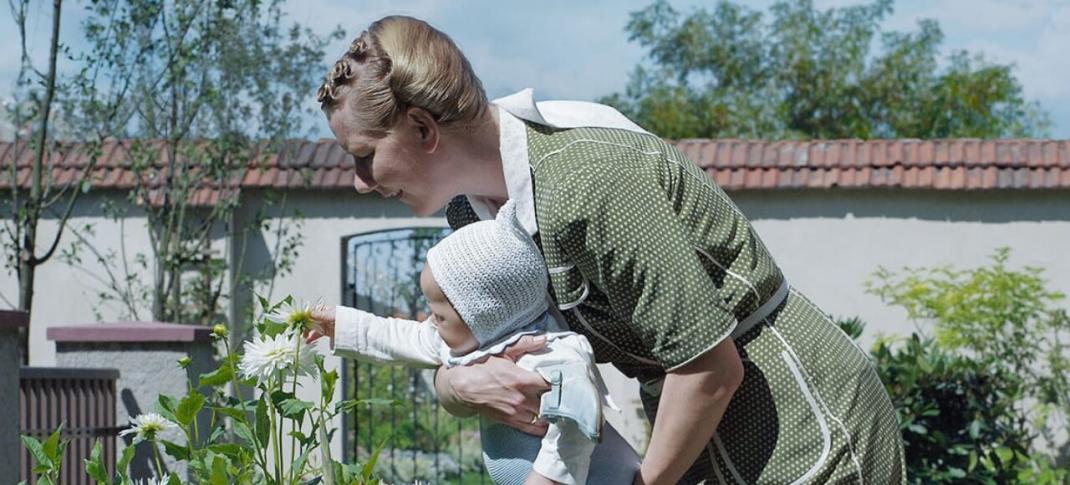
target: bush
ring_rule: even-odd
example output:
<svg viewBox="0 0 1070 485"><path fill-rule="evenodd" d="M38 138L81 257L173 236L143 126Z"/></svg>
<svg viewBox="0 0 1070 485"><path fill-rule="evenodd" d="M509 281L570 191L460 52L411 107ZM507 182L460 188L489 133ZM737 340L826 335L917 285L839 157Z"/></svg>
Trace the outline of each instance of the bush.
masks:
<svg viewBox="0 0 1070 485"><path fill-rule="evenodd" d="M1070 412L1070 374L1062 342L1070 326L1066 311L1058 306L1064 296L1048 289L1040 268L1011 269L1007 265L1009 249L996 250L990 266L965 270L947 267L906 269L901 274L881 269L868 289L888 303L905 308L914 324L927 323L937 334L932 338L921 329L902 342L878 340L870 354L897 410L905 444L907 472L911 483L1067 484L1068 469L1056 466L1057 460L1033 448L1038 435L1051 441L1049 417L1065 418ZM858 318L839 322L846 332L857 339L863 324Z"/></svg>

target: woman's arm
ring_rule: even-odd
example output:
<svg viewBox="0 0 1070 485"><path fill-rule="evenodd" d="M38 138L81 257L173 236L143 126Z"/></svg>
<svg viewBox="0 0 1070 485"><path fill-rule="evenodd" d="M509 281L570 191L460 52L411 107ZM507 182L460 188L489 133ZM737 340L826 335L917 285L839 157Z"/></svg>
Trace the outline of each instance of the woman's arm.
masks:
<svg viewBox="0 0 1070 485"><path fill-rule="evenodd" d="M522 369L514 363L521 355L541 349L546 345L545 338L525 336L500 356L493 356L481 363L451 368L440 367L435 377L435 386L440 404L451 414L464 417L479 414L533 435L541 436L546 433L547 423L540 421L532 424L532 417L538 415L540 395L551 387L538 373Z"/></svg>
<svg viewBox="0 0 1070 485"><path fill-rule="evenodd" d="M732 338L727 338L694 360L667 374L664 382L652 436L635 484L675 484L695 461L712 437L733 395L743 379L743 367Z"/></svg>

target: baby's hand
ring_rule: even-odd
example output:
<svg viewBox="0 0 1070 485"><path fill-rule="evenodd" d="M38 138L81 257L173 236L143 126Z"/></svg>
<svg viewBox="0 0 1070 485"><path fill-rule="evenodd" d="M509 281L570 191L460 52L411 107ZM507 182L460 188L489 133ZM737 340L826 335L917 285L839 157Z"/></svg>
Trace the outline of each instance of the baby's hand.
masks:
<svg viewBox="0 0 1070 485"><path fill-rule="evenodd" d="M329 337L332 349L335 331L335 307L331 305L318 304L313 306L311 310L313 323L313 328L306 333L306 343L312 343L322 337Z"/></svg>

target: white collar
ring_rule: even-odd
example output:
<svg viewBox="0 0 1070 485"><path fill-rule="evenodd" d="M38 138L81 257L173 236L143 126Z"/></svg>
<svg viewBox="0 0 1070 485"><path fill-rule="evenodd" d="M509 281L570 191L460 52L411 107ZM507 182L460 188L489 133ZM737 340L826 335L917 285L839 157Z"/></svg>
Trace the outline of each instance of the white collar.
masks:
<svg viewBox="0 0 1070 485"><path fill-rule="evenodd" d="M492 101L499 111L500 150L508 197L516 201L518 219L530 236L538 232L536 221L526 127L523 121L559 128L596 127L616 128L649 134L612 107L590 102L576 101L546 101L535 103L532 88L526 88L516 93ZM467 199L480 220L493 219L499 207L486 198L468 195Z"/></svg>

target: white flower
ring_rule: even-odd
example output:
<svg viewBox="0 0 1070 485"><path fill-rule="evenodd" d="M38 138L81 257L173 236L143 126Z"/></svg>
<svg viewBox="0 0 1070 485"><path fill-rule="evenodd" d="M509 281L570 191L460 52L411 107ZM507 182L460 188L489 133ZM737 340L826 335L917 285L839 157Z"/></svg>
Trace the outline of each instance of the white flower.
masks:
<svg viewBox="0 0 1070 485"><path fill-rule="evenodd" d="M165 418L159 414L150 412L139 415L131 421L131 427L120 432L118 436L123 436L136 433L133 442L138 443L142 441L156 441L160 434L178 429L178 425Z"/></svg>
<svg viewBox="0 0 1070 485"><path fill-rule="evenodd" d="M285 302L273 311L265 315L265 319L277 323L286 324L288 329L295 329L301 332L311 329L312 319L312 306L310 302L295 299L291 299L289 302Z"/></svg>
<svg viewBox="0 0 1070 485"><path fill-rule="evenodd" d="M296 371L298 375L314 375L316 370L315 359L316 354L312 345L304 344L299 334L290 331L286 331L271 337L261 336L252 341L247 341L244 345L244 353L239 364L239 369L244 378L255 378L260 383L268 382L280 374L285 378L294 375L295 354L297 362L297 367Z"/></svg>

